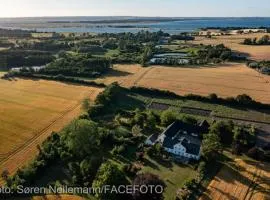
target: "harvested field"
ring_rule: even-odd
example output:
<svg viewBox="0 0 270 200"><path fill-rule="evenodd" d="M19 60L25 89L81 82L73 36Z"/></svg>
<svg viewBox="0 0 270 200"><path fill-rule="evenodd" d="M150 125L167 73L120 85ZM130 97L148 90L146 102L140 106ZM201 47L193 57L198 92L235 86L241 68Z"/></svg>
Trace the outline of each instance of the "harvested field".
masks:
<svg viewBox="0 0 270 200"><path fill-rule="evenodd" d="M248 55L250 59L259 60L270 60L270 45L262 45L258 46L254 45L244 45L242 44L245 38L258 38L258 39L265 35L270 35L269 33L257 33L253 34L238 35L224 36L219 36L211 38L200 37L196 37L196 40L192 43L198 44L215 45L223 43L226 46L230 48L235 51L244 53Z"/></svg>
<svg viewBox="0 0 270 200"><path fill-rule="evenodd" d="M87 97L93 100L102 89L97 88L66 84L57 82L40 80L28 80L18 79L12 81L0 80L0 89L1 93L0 98L0 165L1 169L8 169L11 173L14 172L27 161L33 158L37 150L35 147L48 137L52 131L59 131L61 129L81 112L81 100Z"/></svg>
<svg viewBox="0 0 270 200"><path fill-rule="evenodd" d="M219 66L191 67L173 67L153 66L144 68L137 65L115 65L114 68L118 74L113 74L98 80L99 82L110 83L117 81L122 85L128 87L134 86L134 85L165 90L169 90L181 95L192 93L206 96L211 93L215 93L222 97L229 97L236 96L240 94L247 94L258 101L266 103L270 103L270 77L259 73L245 66L245 64L229 63L231 64L220 64Z"/></svg>
<svg viewBox="0 0 270 200"><path fill-rule="evenodd" d="M109 73L108 73L104 76L95 80L96 82L101 83L109 84L115 82L117 82L122 85L129 86L133 86L134 82L134 79L140 74L144 73L144 71L148 68L143 68L139 65L135 64L136 65L130 65L126 64L128 65L114 65L113 70Z"/></svg>
<svg viewBox="0 0 270 200"><path fill-rule="evenodd" d="M249 161L244 161L240 159L235 159L235 166L231 165L225 165L211 182L208 187L206 191L199 200L208 200L212 199L219 200L230 200L234 199L241 200L263 200L270 199L270 165L265 163L260 163Z"/></svg>

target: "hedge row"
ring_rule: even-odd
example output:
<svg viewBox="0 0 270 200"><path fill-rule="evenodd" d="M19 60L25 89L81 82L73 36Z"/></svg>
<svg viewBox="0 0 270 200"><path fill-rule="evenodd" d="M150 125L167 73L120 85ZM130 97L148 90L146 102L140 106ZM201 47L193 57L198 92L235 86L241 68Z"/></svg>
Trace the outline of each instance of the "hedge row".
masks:
<svg viewBox="0 0 270 200"><path fill-rule="evenodd" d="M71 83L79 84L88 86L101 87L103 88L107 86L103 83L98 83L94 81L87 81L80 79L70 77L62 76L64 75L51 76L45 75L33 74L29 72L14 72L16 73L11 73L4 76L5 80L6 79L14 77L22 77L33 78L49 80L64 82Z"/></svg>
<svg viewBox="0 0 270 200"><path fill-rule="evenodd" d="M186 96L181 96L169 91L150 88L138 87L135 86L130 88L132 92L144 95L154 96L167 97L185 100L190 100L203 101L201 102L220 104L230 106L246 107L256 109L269 109L270 105L261 103L254 100L252 98L245 94L239 95L236 97L221 98L219 97L215 94L211 94L208 96L204 96L192 94L184 95Z"/></svg>

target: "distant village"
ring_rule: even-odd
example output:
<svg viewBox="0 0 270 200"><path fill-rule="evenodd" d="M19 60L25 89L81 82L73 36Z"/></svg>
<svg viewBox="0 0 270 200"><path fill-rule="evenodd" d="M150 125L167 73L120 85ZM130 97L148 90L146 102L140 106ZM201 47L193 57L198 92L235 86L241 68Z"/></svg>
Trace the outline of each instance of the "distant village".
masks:
<svg viewBox="0 0 270 200"><path fill-rule="evenodd" d="M231 30L215 29L200 30L198 34L201 36L214 36L231 35L245 34L256 33L267 33L267 29L262 29L256 28L254 29L241 29Z"/></svg>

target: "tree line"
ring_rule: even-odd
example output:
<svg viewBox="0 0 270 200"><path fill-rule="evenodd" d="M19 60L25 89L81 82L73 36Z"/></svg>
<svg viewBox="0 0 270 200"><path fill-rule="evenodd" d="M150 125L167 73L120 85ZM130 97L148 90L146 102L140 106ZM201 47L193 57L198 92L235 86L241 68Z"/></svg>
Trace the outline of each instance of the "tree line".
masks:
<svg viewBox="0 0 270 200"><path fill-rule="evenodd" d="M23 38L27 38L32 37L32 32L35 32L33 31L24 30L18 29L6 29L0 28L0 37L8 37Z"/></svg>
<svg viewBox="0 0 270 200"><path fill-rule="evenodd" d="M255 109L269 109L270 105L261 103L254 100L249 96L245 94L239 95L236 97L230 97L224 98L218 97L218 95L213 93L206 96L197 95L193 94L189 94L182 96L170 91L165 90L161 90L153 88L148 88L142 87L134 86L130 88L130 91L136 93L148 96L151 96L156 97L154 96L163 97L169 97L179 99L193 100L205 102L210 103L214 103L218 104L225 105L240 107L245 107Z"/></svg>
<svg viewBox="0 0 270 200"><path fill-rule="evenodd" d="M1 51L0 58L0 69L3 70L8 70L11 68L15 67L32 66L37 66L46 65L46 64L51 62L54 60L54 56L50 53L49 52L35 51L29 51L17 50L9 49L11 50L7 50Z"/></svg>
<svg viewBox="0 0 270 200"><path fill-rule="evenodd" d="M72 76L93 77L98 76L107 71L111 67L111 63L110 59L102 57L95 57L90 54L74 54L76 55L68 54L68 55L65 53L60 55L60 57L56 59L52 62L47 65L46 68L41 69L38 73L42 74L53 75L58 75L60 74L66 76Z"/></svg>
<svg viewBox="0 0 270 200"><path fill-rule="evenodd" d="M248 38L244 39L244 40L243 44L248 45L270 45L270 39L269 35L265 35L260 38L259 39L255 37L256 38Z"/></svg>
<svg viewBox="0 0 270 200"><path fill-rule="evenodd" d="M247 66L253 69L255 69L264 74L270 75L270 61L260 61L254 62L256 61L249 61L251 62L247 62Z"/></svg>

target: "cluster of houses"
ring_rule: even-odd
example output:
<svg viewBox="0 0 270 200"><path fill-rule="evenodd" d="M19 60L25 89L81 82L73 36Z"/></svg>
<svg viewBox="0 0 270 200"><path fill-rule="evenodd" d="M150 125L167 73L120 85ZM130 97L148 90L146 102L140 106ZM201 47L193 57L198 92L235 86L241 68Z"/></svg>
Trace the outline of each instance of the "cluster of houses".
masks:
<svg viewBox="0 0 270 200"><path fill-rule="evenodd" d="M195 160L199 160L201 155L202 134L207 133L210 126L207 121L204 120L198 124L194 125L185 123L181 121L176 121L166 128L163 133L159 134L154 134L150 136L146 139L145 144L150 146L154 145L158 143L161 144L164 150L172 154L177 158L183 158L187 160L193 159Z"/></svg>
<svg viewBox="0 0 270 200"><path fill-rule="evenodd" d="M225 31L221 29L209 29L207 30L199 31L199 36L214 36L231 35L246 34L253 33L267 33L267 29L246 29L230 30L225 30Z"/></svg>
<svg viewBox="0 0 270 200"><path fill-rule="evenodd" d="M36 71L35 72L41 71L40 70L45 68L47 66L43 65L45 66L39 66L25 67L19 67L11 68L10 71L13 72L19 72L24 69Z"/></svg>

